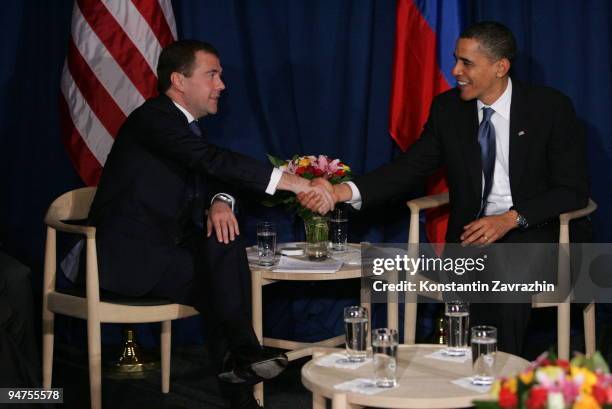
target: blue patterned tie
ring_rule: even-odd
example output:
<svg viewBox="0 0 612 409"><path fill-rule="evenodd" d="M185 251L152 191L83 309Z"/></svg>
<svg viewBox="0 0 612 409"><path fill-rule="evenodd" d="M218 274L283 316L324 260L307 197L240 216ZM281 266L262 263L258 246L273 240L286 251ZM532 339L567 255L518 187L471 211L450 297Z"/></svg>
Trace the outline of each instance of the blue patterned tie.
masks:
<svg viewBox="0 0 612 409"><path fill-rule="evenodd" d="M201 137L202 137L202 133L197 121L195 120L191 122L190 121L189 126L190 129L196 136Z"/></svg>
<svg viewBox="0 0 612 409"><path fill-rule="evenodd" d="M481 217L483 214L487 203L487 199L491 191L493 182L495 164L496 152L495 130L494 126L490 120L495 111L489 107L483 107L483 118L479 126L478 133L478 141L480 145L481 153L482 170L484 175L484 188L482 194L482 200L480 209L477 217Z"/></svg>

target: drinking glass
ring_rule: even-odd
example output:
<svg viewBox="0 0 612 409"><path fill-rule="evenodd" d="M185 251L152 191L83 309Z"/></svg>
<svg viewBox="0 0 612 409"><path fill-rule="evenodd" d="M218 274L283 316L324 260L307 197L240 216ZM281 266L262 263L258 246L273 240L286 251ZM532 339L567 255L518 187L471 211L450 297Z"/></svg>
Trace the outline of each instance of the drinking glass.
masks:
<svg viewBox="0 0 612 409"><path fill-rule="evenodd" d="M274 260L276 249L276 234L275 225L270 222L259 222L257 225L257 246L259 259L258 260L258 264L264 266L270 266L274 264Z"/></svg>
<svg viewBox="0 0 612 409"><path fill-rule="evenodd" d="M347 219L346 209L338 205L332 213L329 222L331 249L334 251L346 251L347 247L348 217Z"/></svg>
<svg viewBox="0 0 612 409"><path fill-rule="evenodd" d="M350 306L344 308L345 342L348 360L352 362L360 362L364 361L367 355L366 348L368 325L368 312L364 307L358 306Z"/></svg>
<svg viewBox="0 0 612 409"><path fill-rule="evenodd" d="M445 313L447 324L447 348L446 353L451 356L463 356L467 353L468 347L469 312L469 303L457 301L445 303Z"/></svg>
<svg viewBox="0 0 612 409"><path fill-rule="evenodd" d="M397 330L386 328L379 328L372 331L372 347L373 355L374 375L376 386L386 388L395 387L397 384L396 376L397 360L398 338Z"/></svg>
<svg viewBox="0 0 612 409"><path fill-rule="evenodd" d="M473 374L472 383L479 385L490 385L494 380L494 375L495 357L497 349L497 328L490 326L476 326L471 329L472 358L473 366Z"/></svg>

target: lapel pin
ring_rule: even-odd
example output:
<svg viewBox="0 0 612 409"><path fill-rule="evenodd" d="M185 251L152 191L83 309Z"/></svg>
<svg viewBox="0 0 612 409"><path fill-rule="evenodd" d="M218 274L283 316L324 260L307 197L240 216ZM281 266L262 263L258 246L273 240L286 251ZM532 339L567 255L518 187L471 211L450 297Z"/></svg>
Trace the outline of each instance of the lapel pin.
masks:
<svg viewBox="0 0 612 409"><path fill-rule="evenodd" d="M518 136L521 136L526 134L526 131L522 130L518 132Z"/></svg>

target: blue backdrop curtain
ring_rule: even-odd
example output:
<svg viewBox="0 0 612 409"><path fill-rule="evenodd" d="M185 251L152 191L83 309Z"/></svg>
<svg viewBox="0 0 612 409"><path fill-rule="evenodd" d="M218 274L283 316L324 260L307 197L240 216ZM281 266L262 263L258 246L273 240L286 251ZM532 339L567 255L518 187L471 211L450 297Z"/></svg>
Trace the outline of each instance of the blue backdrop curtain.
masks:
<svg viewBox="0 0 612 409"><path fill-rule="evenodd" d="M265 161L266 152L281 157L322 153L344 159L358 175L389 161L397 152L387 132L389 94L395 24L395 1L299 0L236 1L226 0L177 0L173 2L180 38L197 38L212 42L220 51L226 87L218 115L203 120L212 141ZM64 191L82 186L61 146L57 107L59 80L69 35L72 1L10 0L3 3L0 75L0 238L2 249L33 268L36 294L40 294L45 233L42 218L50 201ZM473 0L463 3L466 23L490 18L509 25L517 37L520 50L513 74L522 80L556 87L571 97L587 131L592 195L601 207L594 217L596 240L611 242L612 198L609 192L612 160L612 74L611 70L612 16L609 0L574 1L570 0L512 1ZM332 289L313 286L291 288L292 298L284 298L287 288L269 289L266 298L277 303L269 312L266 331L275 335L286 333L305 340L339 330L339 308L350 300L355 288ZM383 210L352 216L350 240L405 242L408 221L403 203L395 203ZM302 227L281 209L264 209L255 198L246 198L241 209L243 233L251 243L254 238L253 222L266 217L278 222L281 241L299 239ZM288 325L300 317L298 325Z"/></svg>

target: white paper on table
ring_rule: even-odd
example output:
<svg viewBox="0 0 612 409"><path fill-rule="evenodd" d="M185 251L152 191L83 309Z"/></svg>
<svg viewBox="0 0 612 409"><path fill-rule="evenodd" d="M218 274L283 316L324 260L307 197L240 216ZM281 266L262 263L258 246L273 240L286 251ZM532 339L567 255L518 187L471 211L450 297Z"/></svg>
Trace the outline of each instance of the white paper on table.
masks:
<svg viewBox="0 0 612 409"><path fill-rule="evenodd" d="M476 385L472 383L472 377L465 377L461 378L451 381L452 383L466 389L474 391L478 393L484 394L488 393L492 385Z"/></svg>
<svg viewBox="0 0 612 409"><path fill-rule="evenodd" d="M365 358L364 361L357 362L353 362L348 360L348 355L344 353L332 353L316 359L315 365L319 366L328 367L332 367L344 369L349 369L353 370L361 367L372 362L372 358Z"/></svg>
<svg viewBox="0 0 612 409"><path fill-rule="evenodd" d="M340 390L368 395L374 395L392 388L377 387L373 379L363 378L358 378L356 379L339 384L335 385L334 388Z"/></svg>
<svg viewBox="0 0 612 409"><path fill-rule="evenodd" d="M271 271L275 272L296 273L327 273L332 274L336 272L341 268L343 263L340 261L335 260L317 261L313 261L301 260L286 256L281 256L277 266Z"/></svg>
<svg viewBox="0 0 612 409"><path fill-rule="evenodd" d="M461 356L454 356L446 354L446 349L443 348L425 356L425 358L435 359L438 360L450 362L463 363L471 359L471 349L466 349L465 355Z"/></svg>

